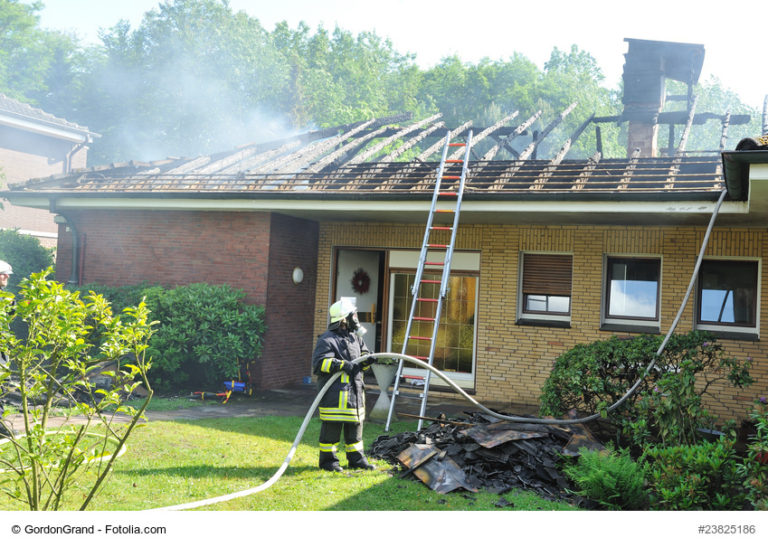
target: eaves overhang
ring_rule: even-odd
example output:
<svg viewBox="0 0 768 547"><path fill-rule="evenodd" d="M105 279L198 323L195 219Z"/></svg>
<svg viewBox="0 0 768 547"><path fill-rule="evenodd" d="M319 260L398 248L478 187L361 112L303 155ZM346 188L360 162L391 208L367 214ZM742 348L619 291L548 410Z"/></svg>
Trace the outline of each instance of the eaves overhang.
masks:
<svg viewBox="0 0 768 547"><path fill-rule="evenodd" d="M316 192L254 192L250 193L160 192L49 192L7 191L0 194L15 205L45 209L57 212L83 210L229 211L253 211L272 212L321 221L375 222L382 223L423 223L429 210L432 196L428 193L390 194ZM475 224L603 224L638 225L686 225L706 223L719 196L719 191L710 190L686 193L631 193L612 192L584 194L564 193L515 193L492 195L486 193L465 193L461 209L461 222ZM746 222L746 203L726 201L721 208L720 217L736 225Z"/></svg>
<svg viewBox="0 0 768 547"><path fill-rule="evenodd" d="M59 125L33 119L27 119L22 117L0 113L0 124L9 127L58 139L80 144L87 144L92 143L94 137L99 137L99 134L86 130L82 130L63 125Z"/></svg>

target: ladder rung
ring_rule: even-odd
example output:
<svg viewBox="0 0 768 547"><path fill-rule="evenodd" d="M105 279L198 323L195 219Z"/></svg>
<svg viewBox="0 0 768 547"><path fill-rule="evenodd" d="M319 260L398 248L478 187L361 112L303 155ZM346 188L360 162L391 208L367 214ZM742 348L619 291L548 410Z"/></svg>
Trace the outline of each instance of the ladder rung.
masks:
<svg viewBox="0 0 768 547"><path fill-rule="evenodd" d="M430 341L430 356L409 355L411 358L418 359L431 364L437 340L437 331L440 324L440 303L444 301L446 288L443 284L448 273L448 268L455 243L453 238L456 234L460 206L466 178L470 151L472 146L473 132L469 130L466 137L466 142L449 142L452 137L450 131L445 138L445 147L436 182L433 191L433 199L418 268L418 287L414 284L410 289L413 297L407 330L405 334L403 352L414 341ZM411 335L411 328L414 322L431 322L434 332L432 337ZM419 302L436 303L434 312L438 317L416 317ZM450 244L429 243L432 230L448 231L450 235ZM440 294L432 294L435 298L427 298L418 296L422 284L440 285ZM421 394L421 415L425 414L430 383L426 375ZM386 424L385 431L389 431L390 420L393 413L397 397L402 396L398 389L394 388ZM433 267L430 277L437 277L438 267L442 268L443 279L422 279L421 276L427 266ZM453 158L447 158L447 149L449 147L465 147L463 159L457 158L461 154L456 153ZM443 257L434 257L432 261L427 261L427 252L442 250L446 253L443 262L436 261ZM432 226L434 213L454 215L453 222L448 218L442 218L437 222L438 226ZM407 378L402 374L403 360L400 360L398 371L401 378ZM442 242L449 238L435 235L434 239ZM464 164L459 167L453 168L452 164ZM420 417L418 429L422 428L422 421ZM423 309L423 313L430 313L430 309ZM441 181L446 181L445 186L441 188ZM436 208L438 201L443 208ZM449 199L438 200L438 198L455 198ZM430 294L429 290L422 293Z"/></svg>

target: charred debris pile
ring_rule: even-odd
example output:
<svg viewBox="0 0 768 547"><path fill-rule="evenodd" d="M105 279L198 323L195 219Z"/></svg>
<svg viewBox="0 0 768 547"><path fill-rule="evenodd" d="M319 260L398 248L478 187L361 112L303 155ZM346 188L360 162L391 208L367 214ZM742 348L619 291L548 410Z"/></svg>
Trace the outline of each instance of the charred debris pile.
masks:
<svg viewBox="0 0 768 547"><path fill-rule="evenodd" d="M502 494L513 489L530 490L547 499L579 502L577 498L568 492L569 483L561 472L559 463L563 456L577 457L580 447L602 448L584 425L559 426L519 423L501 420L483 413L467 413L467 418L447 419L442 415L433 421L432 425L415 432L405 432L390 436L381 436L370 446L371 455L396 466L402 477L414 477L438 493L446 493L459 489L475 492L485 490Z"/></svg>

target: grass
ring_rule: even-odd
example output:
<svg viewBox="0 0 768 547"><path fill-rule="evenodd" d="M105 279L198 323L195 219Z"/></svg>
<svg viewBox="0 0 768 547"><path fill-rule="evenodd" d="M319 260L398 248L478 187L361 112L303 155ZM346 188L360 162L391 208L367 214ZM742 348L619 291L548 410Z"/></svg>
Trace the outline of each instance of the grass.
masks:
<svg viewBox="0 0 768 547"><path fill-rule="evenodd" d="M303 420L298 417L264 417L260 418L227 418L150 423L137 429L128 441L128 451L118 462L111 477L90 506L91 510L142 510L185 503L256 487L269 479L282 463ZM207 511L322 511L326 510L381 511L405 510L414 511L574 510L569 504L545 500L530 492L514 491L501 495L488 492L473 493L458 491L445 495L438 494L416 480L398 478L387 462L372 460L378 466L375 471L350 471L339 475L317 470L317 440L320 422L313 418L289 467L279 481L267 490L245 497L202 508ZM383 431L383 425L368 423L365 430L365 442L368 447ZM68 495L64 509L75 509L83 496L83 490L73 489ZM23 506L0 494L0 510L24 510ZM414 428L416 423L397 422L390 434ZM503 498L510 503L496 505Z"/></svg>

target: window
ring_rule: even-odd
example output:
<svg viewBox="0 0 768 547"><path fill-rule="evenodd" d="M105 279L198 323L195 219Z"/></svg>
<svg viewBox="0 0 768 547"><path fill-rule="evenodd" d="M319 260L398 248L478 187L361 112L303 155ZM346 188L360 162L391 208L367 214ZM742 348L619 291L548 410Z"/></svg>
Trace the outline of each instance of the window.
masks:
<svg viewBox="0 0 768 547"><path fill-rule="evenodd" d="M632 323L643 321L659 321L660 260L655 258L632 258L608 257L606 264L606 293L604 309L605 318L607 322Z"/></svg>
<svg viewBox="0 0 768 547"><path fill-rule="evenodd" d="M568 255L544 254L535 254L525 253L522 257L521 308L521 319L567 320L570 316L571 306L572 271L572 257Z"/></svg>
<svg viewBox="0 0 768 547"><path fill-rule="evenodd" d="M449 288L442 308L433 363L435 368L448 373L473 374L477 277L469 275L460 275L456 274L449 277ZM415 272L392 273L391 298L392 309L391 322L391 350L399 352L402 348L413 297L410 290L415 280ZM405 353L427 360L429 354L434 324L422 321L413 323L410 335L418 337L410 340ZM439 284L426 284L421 296L428 300L417 302L416 317L434 317L439 296ZM422 279L439 281L441 275L425 273ZM418 373L423 374L423 369L418 369Z"/></svg>
<svg viewBox="0 0 768 547"><path fill-rule="evenodd" d="M732 328L743 330L755 329L757 325L758 263L754 261L714 260L703 260L698 277L697 323L704 327L708 326Z"/></svg>

